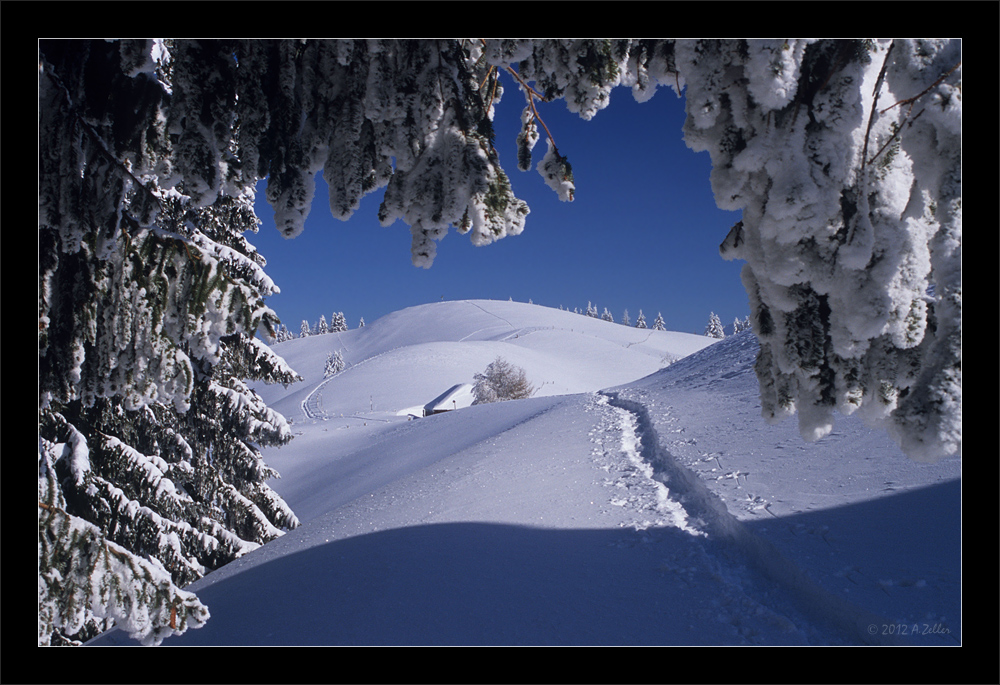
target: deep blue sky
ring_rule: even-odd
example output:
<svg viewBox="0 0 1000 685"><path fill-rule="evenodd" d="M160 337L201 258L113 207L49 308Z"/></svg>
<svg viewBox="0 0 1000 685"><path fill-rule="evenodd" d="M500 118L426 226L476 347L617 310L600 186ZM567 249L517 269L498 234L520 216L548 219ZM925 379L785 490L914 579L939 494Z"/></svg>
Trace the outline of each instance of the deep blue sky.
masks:
<svg viewBox="0 0 1000 685"><path fill-rule="evenodd" d="M320 178L313 207L302 235L288 241L279 235L260 185L256 210L264 225L250 240L268 260L266 271L282 290L267 303L296 335L304 318L314 325L323 314L329 322L334 311L343 311L351 329L363 318L368 323L399 309L435 301L480 298L519 301L583 311L590 301L619 321L627 308L633 325L641 309L649 326L661 311L668 329L702 334L713 310L727 327L750 312L739 274L742 262L725 262L718 254L718 246L741 215L716 209L709 184L709 154L692 152L683 142L684 100L663 88L647 103L636 103L626 87L612 90L610 105L588 122L567 111L564 101L542 104L540 111L560 150L572 164L577 193L572 203L561 202L536 171L517 171L515 140L525 99L509 82L495 119L497 149L515 192L531 208L524 233L478 248L454 230L438 244L437 258L430 270L411 266L409 228L401 222L383 228L376 219L382 192L370 194L350 221L340 222L329 214L326 185ZM544 134L534 150L533 167L547 149Z"/></svg>

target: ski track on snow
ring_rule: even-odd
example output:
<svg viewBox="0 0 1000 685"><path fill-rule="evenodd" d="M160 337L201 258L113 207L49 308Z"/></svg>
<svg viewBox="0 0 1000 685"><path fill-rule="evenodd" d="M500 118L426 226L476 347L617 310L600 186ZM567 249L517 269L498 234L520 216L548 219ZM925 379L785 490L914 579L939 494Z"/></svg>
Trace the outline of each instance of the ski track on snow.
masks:
<svg viewBox="0 0 1000 685"><path fill-rule="evenodd" d="M316 421L330 418L323 407L322 402L322 390L325 385L336 378L350 371L377 360L398 350L405 348L407 346L397 346L350 365L338 374L325 378L319 382L300 404L301 410L305 418Z"/></svg>
<svg viewBox="0 0 1000 685"><path fill-rule="evenodd" d="M477 308L485 313L498 319L502 321L508 325L512 330L516 330L516 327L508 320L500 316L493 312L489 311L477 303L472 301L468 301L469 304Z"/></svg>

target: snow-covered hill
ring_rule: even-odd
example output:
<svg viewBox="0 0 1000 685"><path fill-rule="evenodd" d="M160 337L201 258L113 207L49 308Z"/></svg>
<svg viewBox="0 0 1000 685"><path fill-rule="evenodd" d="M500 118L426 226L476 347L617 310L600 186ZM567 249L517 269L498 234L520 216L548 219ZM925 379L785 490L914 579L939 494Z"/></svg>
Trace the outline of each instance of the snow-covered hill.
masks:
<svg viewBox="0 0 1000 685"><path fill-rule="evenodd" d="M912 463L882 434L842 416L831 435L809 445L800 439L794 419L772 427L761 420L752 365L757 345L749 332L717 342L705 337L630 328L558 310L512 302L464 301L421 306L397 312L361 329L282 343L275 348L306 380L294 386L261 389L269 404L294 420L295 441L264 456L283 476L273 484L301 518L303 526L191 585L213 614L206 626L167 640L164 644L495 645L960 644L960 459L929 465ZM539 392L531 399L465 408L412 421L408 415L454 385L470 381L498 355L524 368ZM348 367L341 375L323 379L326 356L340 349ZM112 630L92 644L129 644L128 638Z"/></svg>
<svg viewBox="0 0 1000 685"><path fill-rule="evenodd" d="M703 336L632 328L569 312L517 302L471 300L418 306L396 312L362 328L290 341L274 347L307 380L286 393L280 388L264 388L261 393L270 406L289 417L326 417L376 412L391 415L428 402L457 383L469 382L499 355L525 369L539 396L588 392L650 374L714 341ZM339 350L347 365L345 372L322 384L326 355Z"/></svg>

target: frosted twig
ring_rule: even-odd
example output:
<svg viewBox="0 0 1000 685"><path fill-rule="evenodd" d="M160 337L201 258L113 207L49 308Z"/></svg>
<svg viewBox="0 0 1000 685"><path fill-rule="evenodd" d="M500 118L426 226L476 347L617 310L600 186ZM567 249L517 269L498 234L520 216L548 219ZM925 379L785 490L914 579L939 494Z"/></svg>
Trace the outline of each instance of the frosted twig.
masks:
<svg viewBox="0 0 1000 685"><path fill-rule="evenodd" d="M61 508L47 504L39 500L37 505L41 508L54 514L60 514L67 517L72 516L68 512ZM129 556L126 552L120 551L109 545L106 540L100 540L101 544L104 549L110 553L122 559L128 560Z"/></svg>
<svg viewBox="0 0 1000 685"><path fill-rule="evenodd" d="M168 230L159 228L155 228L154 235L163 240L173 240L181 243L191 261L201 261L201 255L199 251L197 254L192 254L191 249L193 246L197 253L197 247L190 245L190 239Z"/></svg>
<svg viewBox="0 0 1000 685"><path fill-rule="evenodd" d="M920 93L910 98L898 101L880 112L880 113L884 113L897 106L897 105L910 104L912 110L912 104L918 99L929 92L943 81L962 65L960 60L955 66L950 69L941 76L933 83Z"/></svg>
<svg viewBox="0 0 1000 685"><path fill-rule="evenodd" d="M491 75L495 72L496 68L494 65L491 65L487 71L486 75L483 80L480 84L477 90L482 90L488 81Z"/></svg>
<svg viewBox="0 0 1000 685"><path fill-rule="evenodd" d="M879 96L879 92L883 83L889 60L891 54L894 46L894 40L889 46L885 55L882 67L876 81L873 91L873 102L866 130L865 139L862 152L862 160L861 167L863 170L866 164L868 146L871 129L874 121L875 111Z"/></svg>
<svg viewBox="0 0 1000 685"><path fill-rule="evenodd" d="M902 123L893 134L872 157L868 162L871 163L898 137L904 127ZM915 121L917 120L924 110L922 109L911 121L907 122L906 119L909 115L909 111L908 111L903 123L908 127L912 126Z"/></svg>
<svg viewBox="0 0 1000 685"><path fill-rule="evenodd" d="M904 105L909 105L907 111L897 129L889 139L867 162L870 164L898 137L903 128L904 123L908 127L912 126L915 121L923 113L924 109L920 110L912 119L908 121L913 108L917 101L946 79L956 70L962 65L960 60L956 65L943 74L933 83L918 94L910 98L901 100L886 108L880 111L879 114L883 114L897 106ZM866 132L865 147L863 151L863 156L867 149L868 137ZM869 120L869 131L871 126L871 120ZM865 163L863 158L862 163L862 169ZM879 76L880 82L883 74ZM873 114L875 104L873 101ZM883 65L883 73L885 69Z"/></svg>
<svg viewBox="0 0 1000 685"><path fill-rule="evenodd" d="M534 104L534 100L536 97L544 101L547 99L526 83L512 67L506 65L505 70L512 75L519 84L525 93L534 118L540 123L545 130L549 140L558 154L558 149L555 143L554 138L544 121L540 116ZM497 71L496 65L491 65L487 71L486 75L480 84L478 90L481 90L487 83L492 75ZM496 86L499 81L498 74L497 74L486 106L487 112L492 104L495 96ZM485 46L485 41L481 39L481 41Z"/></svg>
<svg viewBox="0 0 1000 685"><path fill-rule="evenodd" d="M545 100L545 98L523 81L517 72L508 66L506 70L518 81L525 93L532 111L534 117L542 126L545 130L554 150L558 153L558 149L551 133L544 121L538 113L534 103L534 97Z"/></svg>

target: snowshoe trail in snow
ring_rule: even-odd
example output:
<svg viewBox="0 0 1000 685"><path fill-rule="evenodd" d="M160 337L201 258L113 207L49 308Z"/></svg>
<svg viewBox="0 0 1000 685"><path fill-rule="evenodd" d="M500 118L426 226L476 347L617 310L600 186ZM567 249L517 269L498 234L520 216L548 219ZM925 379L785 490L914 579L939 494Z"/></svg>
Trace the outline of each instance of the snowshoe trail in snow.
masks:
<svg viewBox="0 0 1000 685"><path fill-rule="evenodd" d="M604 415L590 438L601 446L593 450L602 468L610 474L605 484L615 490L609 501L633 512L631 526L646 533L645 542L656 543L657 529L677 528L690 534L687 550L672 546L661 569L694 583L715 584L713 608L720 623L728 625L745 644L774 644L775 635L785 635L778 641L787 644L897 644L895 637L872 636L865 627L887 621L830 593L814 583L770 543L756 535L727 510L726 504L705 485L700 476L682 465L662 444L644 404L607 390L596 395L593 407ZM746 477L734 472L733 478Z"/></svg>
<svg viewBox="0 0 1000 685"><path fill-rule="evenodd" d="M635 414L624 409L610 405L607 395L597 394L596 404L605 412L604 420L591 434L594 441L600 440L601 447L594 450L594 454L602 458L602 468L609 472L609 479L604 483L616 491L611 497L610 504L630 509L637 514L632 526L639 531L654 526L670 526L678 528L694 536L705 536L704 532L694 526L682 504L672 497L668 486L655 478L653 466L642 457L642 443ZM619 458L613 461L607 457L614 452L627 457L624 461ZM610 446L607 439L610 433L612 437Z"/></svg>

